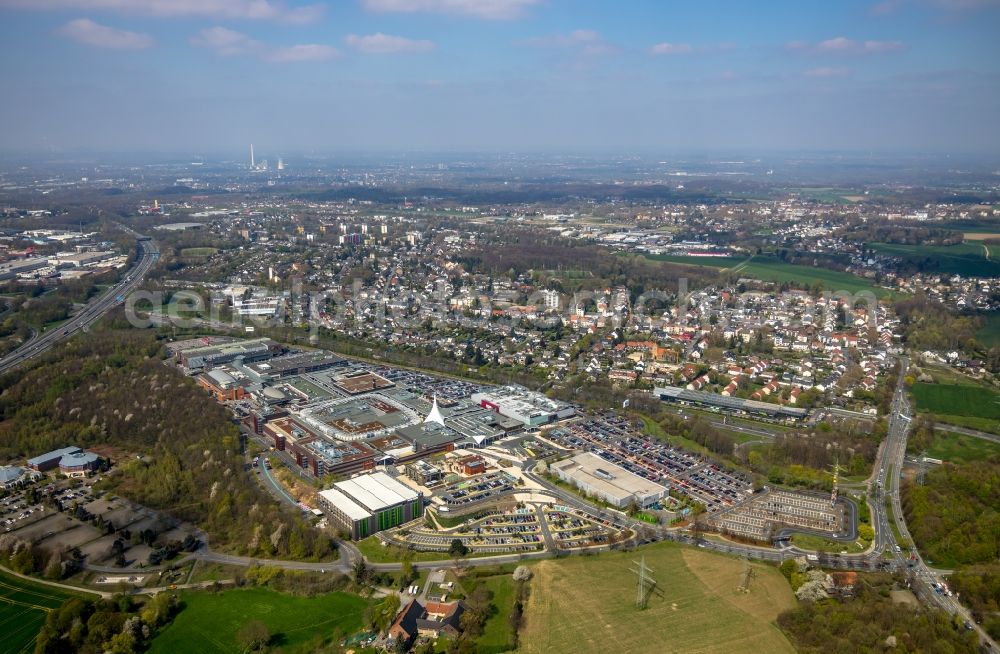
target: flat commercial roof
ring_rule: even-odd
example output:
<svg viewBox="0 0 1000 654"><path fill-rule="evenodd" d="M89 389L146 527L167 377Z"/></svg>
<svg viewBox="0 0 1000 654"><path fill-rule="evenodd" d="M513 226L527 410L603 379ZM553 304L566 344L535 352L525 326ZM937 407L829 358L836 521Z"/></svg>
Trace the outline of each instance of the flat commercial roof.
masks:
<svg viewBox="0 0 1000 654"><path fill-rule="evenodd" d="M771 403L724 396L710 392L689 390L678 387L656 387L652 394L661 399L671 399L685 401L731 409L776 415L786 415L798 418L804 417L807 413L806 409L799 407L792 407Z"/></svg>
<svg viewBox="0 0 1000 654"><path fill-rule="evenodd" d="M340 491L335 488L320 491L319 495L335 507L346 515L352 520L364 520L372 515L353 500Z"/></svg>
<svg viewBox="0 0 1000 654"><path fill-rule="evenodd" d="M399 429L395 432L404 439L425 448L437 447L460 440L463 435L447 427L434 423L420 423Z"/></svg>
<svg viewBox="0 0 1000 654"><path fill-rule="evenodd" d="M664 493L665 487L643 478L609 461L605 460L590 452L585 452L565 461L554 464L553 466L585 484L614 497L624 499L632 494L640 498ZM596 475L597 469L609 474L613 477L609 479Z"/></svg>
<svg viewBox="0 0 1000 654"><path fill-rule="evenodd" d="M418 494L382 471L363 475L334 484L335 488L351 498L372 513L379 511L406 501L414 501L418 499Z"/></svg>

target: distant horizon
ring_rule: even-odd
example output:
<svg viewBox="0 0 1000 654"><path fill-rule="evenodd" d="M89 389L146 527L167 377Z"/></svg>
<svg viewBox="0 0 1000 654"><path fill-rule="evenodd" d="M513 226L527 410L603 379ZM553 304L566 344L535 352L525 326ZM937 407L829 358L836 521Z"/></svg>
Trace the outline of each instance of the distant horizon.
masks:
<svg viewBox="0 0 1000 654"><path fill-rule="evenodd" d="M636 158L653 165L659 157L663 163L693 162L742 163L747 164L775 158L797 158L823 160L878 161L900 162L918 160L945 161L967 159L1000 162L1000 152L991 150L943 151L912 149L859 150L855 149L804 149L724 148L686 149L648 146L644 148L620 146L597 147L516 149L495 147L441 148L424 147L396 148L391 147L304 149L275 147L254 143L257 161L268 160L275 164L279 156L289 165L291 159L329 160L356 157L371 158L442 157L452 159L464 157L479 158L524 157L539 161L566 158L589 159L604 162L616 158ZM150 163L238 163L249 159L249 142L244 151L224 147L195 150L186 148L168 149L100 149L83 147L55 150L0 148L0 161L22 158L34 160L53 160L80 158L137 158L150 157Z"/></svg>

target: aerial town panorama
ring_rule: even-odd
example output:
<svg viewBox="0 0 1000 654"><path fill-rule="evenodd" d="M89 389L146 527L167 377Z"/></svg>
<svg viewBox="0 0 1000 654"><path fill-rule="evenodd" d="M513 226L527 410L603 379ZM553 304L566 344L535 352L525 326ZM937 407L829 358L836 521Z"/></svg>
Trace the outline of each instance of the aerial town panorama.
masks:
<svg viewBox="0 0 1000 654"><path fill-rule="evenodd" d="M998 6L995 2L850 2L828 8L778 2L773 20L744 4L727 3L718 19L707 9L630 0L621 6L530 0L353 0L343 3L0 0L9 97L0 130L0 652L476 653L703 652L996 652L1000 633L1000 171Z"/></svg>

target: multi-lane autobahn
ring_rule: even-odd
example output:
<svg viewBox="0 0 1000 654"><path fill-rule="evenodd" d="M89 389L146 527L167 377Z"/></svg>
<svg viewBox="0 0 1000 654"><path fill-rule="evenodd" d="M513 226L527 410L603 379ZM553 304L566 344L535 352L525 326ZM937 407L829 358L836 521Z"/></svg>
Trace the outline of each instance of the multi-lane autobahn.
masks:
<svg viewBox="0 0 1000 654"><path fill-rule="evenodd" d="M900 569L907 570L911 589L926 603L960 617L966 627L977 631L981 643L996 650L997 645L982 628L973 621L966 608L939 586L941 580L935 572L928 567L913 542L905 522L901 503L900 484L906 451L908 434L913 414L907 398L904 381L908 367L908 361L905 357L901 359L896 391L892 401L888 435L876 463L878 471L873 480L873 487L869 489L873 498L873 516L876 534L876 551L888 553ZM891 508L891 525L886 500ZM896 532L902 541L897 541Z"/></svg>
<svg viewBox="0 0 1000 654"><path fill-rule="evenodd" d="M45 352L55 344L82 330L86 330L112 308L124 301L125 297L139 286L150 269L159 257L159 250L154 242L128 228L123 226L125 231L137 238L138 256L133 266L121 281L110 288L103 294L86 305L84 309L71 318L62 325L43 333L38 333L18 348L0 360L0 373L4 373Z"/></svg>

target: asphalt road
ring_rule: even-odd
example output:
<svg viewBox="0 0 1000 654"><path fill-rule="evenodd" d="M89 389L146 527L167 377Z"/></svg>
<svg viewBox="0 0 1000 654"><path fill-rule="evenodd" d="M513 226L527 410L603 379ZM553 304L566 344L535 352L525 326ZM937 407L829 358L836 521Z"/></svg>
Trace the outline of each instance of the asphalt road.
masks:
<svg viewBox="0 0 1000 654"><path fill-rule="evenodd" d="M892 402L888 435L877 460L878 472L875 477L871 495L877 499L872 508L876 534L876 550L887 552L901 569L908 570L908 577L912 591L926 603L958 616L976 631L982 643L996 650L997 645L980 626L973 621L968 610L953 597L936 591L934 584L940 581L936 572L930 569L915 546L906 551L896 539L885 502L887 498L892 508L892 520L903 541L909 545L913 542L904 519L900 494L900 480L904 464L908 434L913 414L906 395L904 380L909 363L905 356L902 360L897 388Z"/></svg>
<svg viewBox="0 0 1000 654"><path fill-rule="evenodd" d="M958 426L942 423L936 423L936 431L951 432L997 443L1000 443L1000 435L980 431Z"/></svg>
<svg viewBox="0 0 1000 654"><path fill-rule="evenodd" d="M72 336L80 331L85 331L105 314L117 305L123 302L125 297L139 286L159 256L159 250L154 241L138 241L139 257L123 281L111 287L103 294L89 303L78 313L63 324L28 340L20 347L0 360L0 373L6 372L19 366L29 359L39 356L57 343ZM139 234L127 228L122 228L139 239Z"/></svg>

